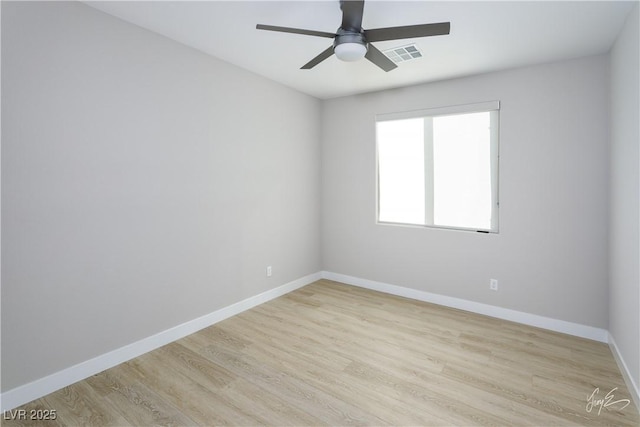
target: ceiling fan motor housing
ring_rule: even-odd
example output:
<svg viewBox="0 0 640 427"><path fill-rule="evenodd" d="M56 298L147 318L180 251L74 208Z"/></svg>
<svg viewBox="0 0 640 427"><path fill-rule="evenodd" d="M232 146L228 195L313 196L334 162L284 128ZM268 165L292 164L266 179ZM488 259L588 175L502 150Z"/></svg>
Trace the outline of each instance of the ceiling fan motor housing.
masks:
<svg viewBox="0 0 640 427"><path fill-rule="evenodd" d="M334 39L334 48L340 44L349 43L353 43L360 44L366 46L367 44L364 34L362 32L358 32L345 30L343 28L339 28L336 32L336 35Z"/></svg>
<svg viewBox="0 0 640 427"><path fill-rule="evenodd" d="M356 61L362 59L367 52L368 46L364 34L360 32L345 30L343 28L339 28L334 39L333 48L336 55L343 61Z"/></svg>

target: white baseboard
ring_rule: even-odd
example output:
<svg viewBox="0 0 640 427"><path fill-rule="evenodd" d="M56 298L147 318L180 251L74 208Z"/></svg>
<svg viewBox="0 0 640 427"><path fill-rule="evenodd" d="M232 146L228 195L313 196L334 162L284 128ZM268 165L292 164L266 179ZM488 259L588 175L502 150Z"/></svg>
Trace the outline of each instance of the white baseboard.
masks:
<svg viewBox="0 0 640 427"><path fill-rule="evenodd" d="M621 372L626 385L639 413L640 411L640 388L631 375L627 365L626 364L612 335L608 332L608 340L609 346L619 368Z"/></svg>
<svg viewBox="0 0 640 427"><path fill-rule="evenodd" d="M15 388L0 395L0 411L6 411L12 409L103 371L196 332L223 320L321 279L321 273L318 272L293 281L273 289L254 296L164 331L68 368L32 382Z"/></svg>
<svg viewBox="0 0 640 427"><path fill-rule="evenodd" d="M427 292L351 276L323 271L322 276L323 278L385 293L463 310L488 316L576 336L606 343L608 339L608 330L551 318L490 305L457 298Z"/></svg>

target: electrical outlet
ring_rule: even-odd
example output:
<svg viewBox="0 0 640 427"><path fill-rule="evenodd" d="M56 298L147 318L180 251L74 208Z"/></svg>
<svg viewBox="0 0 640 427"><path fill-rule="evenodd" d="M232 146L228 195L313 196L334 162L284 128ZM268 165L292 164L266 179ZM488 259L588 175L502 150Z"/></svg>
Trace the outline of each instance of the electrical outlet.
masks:
<svg viewBox="0 0 640 427"><path fill-rule="evenodd" d="M490 289L494 291L498 291L498 280L496 279L490 279Z"/></svg>
<svg viewBox="0 0 640 427"><path fill-rule="evenodd" d="M272 275L272 266L267 266L266 269L266 275L267 277L271 277Z"/></svg>

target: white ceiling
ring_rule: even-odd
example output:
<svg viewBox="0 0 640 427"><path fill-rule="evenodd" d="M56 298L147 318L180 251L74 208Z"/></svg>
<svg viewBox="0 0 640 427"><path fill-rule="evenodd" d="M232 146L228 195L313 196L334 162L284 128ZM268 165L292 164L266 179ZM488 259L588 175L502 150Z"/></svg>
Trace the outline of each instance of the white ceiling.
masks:
<svg viewBox="0 0 640 427"><path fill-rule="evenodd" d="M331 39L255 30L257 23L334 32L340 25L342 15L337 1L138 1L86 2L91 6L310 95L323 99L469 75L608 52L635 2L609 1L508 1L495 2L473 1L390 1L370 0L365 2L363 24L364 29L447 21L451 22L451 35L375 43L380 50L415 42L424 54L424 58L399 64L398 68L387 73L365 60L355 63L344 63L333 56L311 70L300 70L301 66L331 45Z"/></svg>

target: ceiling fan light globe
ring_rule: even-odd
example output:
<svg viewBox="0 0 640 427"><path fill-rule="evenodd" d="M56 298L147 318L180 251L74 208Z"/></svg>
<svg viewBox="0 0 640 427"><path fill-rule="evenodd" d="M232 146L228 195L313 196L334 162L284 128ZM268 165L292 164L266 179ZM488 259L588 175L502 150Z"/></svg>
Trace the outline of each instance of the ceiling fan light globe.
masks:
<svg viewBox="0 0 640 427"><path fill-rule="evenodd" d="M334 51L335 55L342 61L351 62L360 60L365 57L367 51L367 47L365 44L348 42L346 43L342 43L334 47Z"/></svg>

